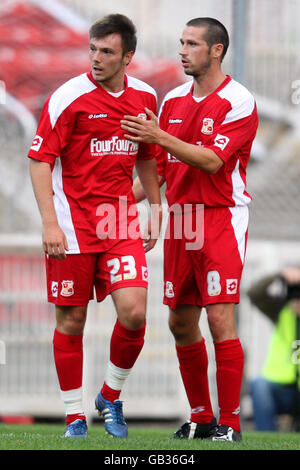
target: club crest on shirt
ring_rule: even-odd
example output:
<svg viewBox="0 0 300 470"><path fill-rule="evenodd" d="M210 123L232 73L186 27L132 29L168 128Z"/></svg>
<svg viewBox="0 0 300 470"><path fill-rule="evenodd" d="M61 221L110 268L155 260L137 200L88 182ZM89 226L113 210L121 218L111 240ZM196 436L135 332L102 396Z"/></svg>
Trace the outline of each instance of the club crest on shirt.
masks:
<svg viewBox="0 0 300 470"><path fill-rule="evenodd" d="M67 297L72 296L74 293L74 281L70 280L63 280L61 284L62 284L61 295Z"/></svg>
<svg viewBox="0 0 300 470"><path fill-rule="evenodd" d="M201 132L206 135L210 135L213 134L214 128L214 120L211 118L204 118L203 121L202 128Z"/></svg>

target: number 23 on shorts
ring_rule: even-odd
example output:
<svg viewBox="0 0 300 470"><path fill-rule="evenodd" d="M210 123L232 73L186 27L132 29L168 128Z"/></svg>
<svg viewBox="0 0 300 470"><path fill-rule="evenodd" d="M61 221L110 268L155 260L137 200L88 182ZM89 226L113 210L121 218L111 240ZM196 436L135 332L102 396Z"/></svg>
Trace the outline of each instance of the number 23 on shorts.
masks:
<svg viewBox="0 0 300 470"><path fill-rule="evenodd" d="M110 279L112 284L121 281L125 280L134 279L137 277L137 273L135 260L133 256L127 255L120 258L115 257L107 261L107 265L110 270Z"/></svg>

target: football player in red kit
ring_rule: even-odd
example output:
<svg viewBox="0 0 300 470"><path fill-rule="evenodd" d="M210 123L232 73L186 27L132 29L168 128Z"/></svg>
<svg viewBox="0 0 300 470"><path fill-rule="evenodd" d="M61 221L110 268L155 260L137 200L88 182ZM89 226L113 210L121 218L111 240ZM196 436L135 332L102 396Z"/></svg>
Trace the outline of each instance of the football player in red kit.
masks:
<svg viewBox="0 0 300 470"><path fill-rule="evenodd" d="M245 256L248 224L248 208L251 198L246 189L246 169L258 124L256 105L253 96L245 87L223 73L221 65L229 44L227 29L218 21L211 18L197 18L188 22L182 34L180 55L184 72L194 78L166 94L160 110L159 122L151 110L146 110L149 120L143 121L133 116L125 116L121 126L126 132L125 136L134 142L155 143L158 149L158 171L161 185L166 180L166 195L170 211L168 229L164 245L164 303L169 306L169 327L174 336L181 374L191 409L190 419L174 434L178 438L208 438L233 441L241 439L240 418L240 397L244 360L243 350L235 327L235 306L239 301L240 285ZM198 326L202 307L206 308L209 326L214 341L219 409L219 419L218 424L212 410L207 373L208 361L205 341ZM180 224L185 225L189 211L195 224L194 233L200 238L191 244L184 229L181 237L175 236ZM134 184L134 192L139 200L145 196L137 179Z"/></svg>
<svg viewBox="0 0 300 470"><path fill-rule="evenodd" d="M96 398L96 407L104 417L106 431L114 436L126 437L128 432L123 416L122 403L119 399L123 384L130 372L143 346L145 330L147 283L147 265L145 255L155 244L160 223L160 192L157 179L156 164L152 145L133 143L126 139L120 125L121 116L128 113L146 118L144 107L156 112L156 92L148 84L127 75L125 71L134 54L136 46L136 30L130 19L122 15L114 14L103 18L92 25L89 32L91 71L71 79L55 91L45 103L38 126L37 134L29 152L31 177L43 224L43 245L46 257L48 300L56 305L56 325L53 341L55 363L66 412L66 437L86 437L87 427L82 400L83 334L89 300L93 298L94 288L98 302L111 294L117 313L117 320L111 337L109 362L104 384ZM149 238L143 242L139 232L135 198L132 191L132 176L135 165L152 208L159 211L149 220Z"/></svg>

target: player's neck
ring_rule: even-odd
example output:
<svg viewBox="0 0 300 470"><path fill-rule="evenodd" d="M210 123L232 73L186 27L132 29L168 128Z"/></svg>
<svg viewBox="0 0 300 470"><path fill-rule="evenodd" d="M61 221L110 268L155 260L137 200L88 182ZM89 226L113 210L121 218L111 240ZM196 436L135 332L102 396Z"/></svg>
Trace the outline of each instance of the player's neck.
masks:
<svg viewBox="0 0 300 470"><path fill-rule="evenodd" d="M125 88L125 81L124 74L122 74L122 75L114 77L108 80L103 81L99 81L97 82L102 88L108 92L113 93L118 93L124 90Z"/></svg>
<svg viewBox="0 0 300 470"><path fill-rule="evenodd" d="M217 71L208 71L205 75L194 77L194 81L193 96L197 98L203 97L207 96L215 91L223 82L226 78L226 76L221 69Z"/></svg>

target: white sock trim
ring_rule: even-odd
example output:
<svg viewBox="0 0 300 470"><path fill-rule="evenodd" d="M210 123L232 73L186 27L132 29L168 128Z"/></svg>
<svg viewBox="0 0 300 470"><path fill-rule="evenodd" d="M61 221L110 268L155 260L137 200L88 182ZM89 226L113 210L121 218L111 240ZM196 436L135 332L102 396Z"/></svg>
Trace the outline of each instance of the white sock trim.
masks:
<svg viewBox="0 0 300 470"><path fill-rule="evenodd" d="M65 408L66 415L73 414L84 414L83 408L82 397L82 387L79 388L66 391L60 391L62 400L63 400Z"/></svg>
<svg viewBox="0 0 300 470"><path fill-rule="evenodd" d="M107 367L107 369L105 381L108 386L114 390L121 390L126 379L129 376L131 369L123 369L114 365L110 360Z"/></svg>

